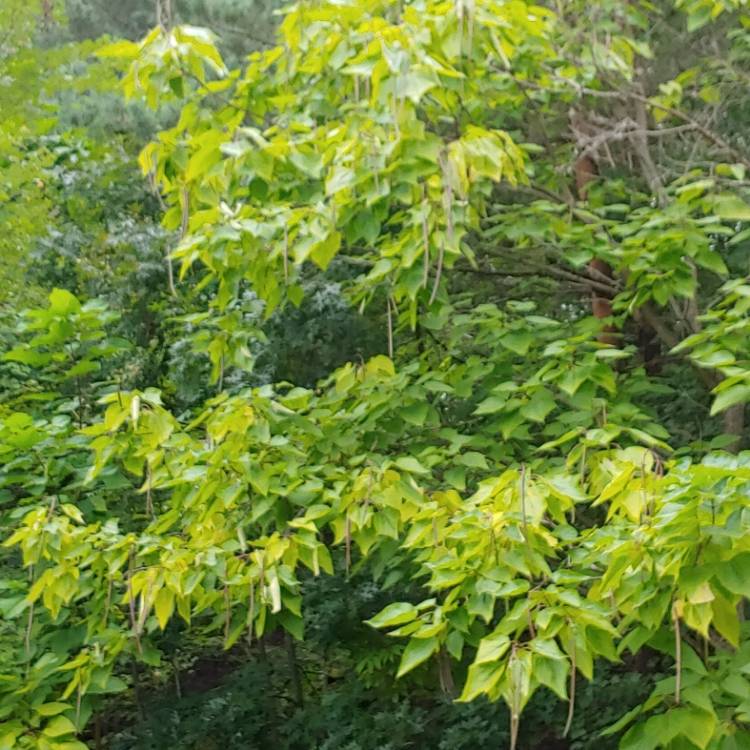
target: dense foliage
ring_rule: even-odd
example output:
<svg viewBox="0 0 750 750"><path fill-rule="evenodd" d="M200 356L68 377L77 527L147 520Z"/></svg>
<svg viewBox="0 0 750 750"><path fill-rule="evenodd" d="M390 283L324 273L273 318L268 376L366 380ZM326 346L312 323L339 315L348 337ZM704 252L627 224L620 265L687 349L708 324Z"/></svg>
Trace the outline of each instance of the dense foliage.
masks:
<svg viewBox="0 0 750 750"><path fill-rule="evenodd" d="M743 0L527 3L520 0L305 0L286 8L274 33L271 5L224 2L104 2L6 2L0 11L0 191L3 253L0 388L0 749L281 747L286 748L750 748L750 514L750 460L743 418L750 391L750 147L746 124L750 22Z"/></svg>

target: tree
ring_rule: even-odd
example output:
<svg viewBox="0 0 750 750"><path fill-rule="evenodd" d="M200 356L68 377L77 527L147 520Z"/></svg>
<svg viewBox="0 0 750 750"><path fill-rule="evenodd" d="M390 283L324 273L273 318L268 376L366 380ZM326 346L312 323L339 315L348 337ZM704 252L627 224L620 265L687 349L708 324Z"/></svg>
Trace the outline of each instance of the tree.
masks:
<svg viewBox="0 0 750 750"><path fill-rule="evenodd" d="M622 734L621 747L742 747L749 742L747 667L747 453L741 452L744 406L750 393L744 332L748 326L746 156L739 124L749 20L739 3L700 0L679 6L567 3L556 11L519 2L378 2L301 2L284 16L278 46L252 55L244 71L228 71L209 32L191 27L157 28L142 43L118 42L101 53L131 60L124 88L155 106L179 104L180 118L143 150L139 163L163 196L165 228L178 233L176 293L208 294L201 347L210 360L216 396L188 415L170 413L157 391L91 383L105 410L78 434L69 426L63 439L92 450L90 463L30 497L18 496L17 527L6 546L19 549L31 580L10 609L27 620L26 652L41 697L30 700L16 682L4 700L22 717L1 727L17 746L60 746L98 706L99 694L124 687L117 673L128 658L153 664L164 630L175 618L222 637L226 647L282 629L298 640L304 636L300 594L312 575L368 573L385 589L416 588L414 597L397 596L368 623L404 640L397 677L434 665L447 694L459 682L461 702L485 695L508 706L510 746L516 747L522 711L535 691L546 687L569 705L566 735L573 719L579 675L591 680L596 660L618 661L652 648L669 656L674 672L608 731ZM251 366L253 330L246 326L247 306L262 301L264 315L301 302L309 274L338 266L354 268L342 281L353 301L381 312L386 352L335 370L314 389L284 383L247 389L231 375ZM31 321L64 316L60 338L31 338L10 358L37 367L60 359L90 309L58 294ZM40 416L21 411L2 434L15 461L31 462ZM87 631L64 655L45 643L69 617ZM687 402L724 419L723 424L701 411L699 439L679 407ZM62 701L42 702L70 674ZM574 193L573 171L595 161ZM2 480L12 493L19 476L6 469Z"/></svg>

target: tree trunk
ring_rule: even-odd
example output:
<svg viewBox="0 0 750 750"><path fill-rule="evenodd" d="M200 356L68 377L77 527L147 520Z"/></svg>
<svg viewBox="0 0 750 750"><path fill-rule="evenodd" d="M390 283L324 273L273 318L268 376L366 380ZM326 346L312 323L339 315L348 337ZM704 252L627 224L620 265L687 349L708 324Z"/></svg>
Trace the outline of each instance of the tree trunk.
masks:
<svg viewBox="0 0 750 750"><path fill-rule="evenodd" d="M735 440L727 447L727 450L735 453L739 451L741 447L745 420L745 404L736 404L726 410L723 414L723 429L726 434L735 436Z"/></svg>
<svg viewBox="0 0 750 750"><path fill-rule="evenodd" d="M577 158L574 168L578 198L582 201L587 200L588 187L591 182L596 179L598 172L597 166L593 159L585 153ZM602 320L611 318L613 312L611 298L592 288L591 295L591 303L592 313L597 319ZM589 262L588 269L592 277L605 277L609 280L613 279L613 272L608 263L601 259L595 258ZM615 327L611 325L606 325L598 336L598 340L603 343L615 346L619 344L619 336Z"/></svg>

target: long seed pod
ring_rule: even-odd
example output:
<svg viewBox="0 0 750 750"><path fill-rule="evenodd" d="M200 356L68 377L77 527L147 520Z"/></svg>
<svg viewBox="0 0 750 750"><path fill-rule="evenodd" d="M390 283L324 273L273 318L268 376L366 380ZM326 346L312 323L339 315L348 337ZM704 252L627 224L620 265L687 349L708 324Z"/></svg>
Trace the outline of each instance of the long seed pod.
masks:
<svg viewBox="0 0 750 750"><path fill-rule="evenodd" d="M454 226L452 213L453 203L453 190L450 182L447 182L445 189L445 207L446 219L447 235L449 244L452 244L454 239Z"/></svg>
<svg viewBox="0 0 750 750"><path fill-rule="evenodd" d="M248 645L252 645L253 635L253 625L255 614L255 583L251 582L249 589L249 597L247 621L248 631Z"/></svg>
<svg viewBox="0 0 750 750"><path fill-rule="evenodd" d="M394 354L393 339L393 326L391 302L390 294L386 299L387 307L387 328L388 350L389 359L393 359Z"/></svg>
<svg viewBox="0 0 750 750"><path fill-rule="evenodd" d="M75 719L74 723L76 727L76 729L80 731L80 721L82 704L83 690L83 684L79 681L77 689L76 703L75 712Z"/></svg>
<svg viewBox="0 0 750 750"><path fill-rule="evenodd" d="M510 750L515 750L517 745L518 733L520 721L520 704L521 700L520 691L520 686L517 681L513 680L511 687L510 724ZM511 680L513 677L513 668L516 657L516 651L517 647L514 642L509 661L509 668L511 671Z"/></svg>
<svg viewBox="0 0 750 750"><path fill-rule="evenodd" d="M443 199L446 222L446 228L447 242L452 245L454 237L454 228L452 215L453 199L453 192L451 181L450 166L445 152L442 152L439 159L444 187ZM443 268L445 249L445 242L441 242L439 252L435 279L431 296L429 302L430 306L435 301L439 287Z"/></svg>
<svg viewBox="0 0 750 750"><path fill-rule="evenodd" d="M445 646L443 644L438 653L439 680L442 693L453 700L455 697L455 685L449 656Z"/></svg>
<svg viewBox="0 0 750 750"><path fill-rule="evenodd" d="M189 222L190 203L189 196L189 192L187 187L183 185L181 191L181 214L180 237L182 240L186 235L188 230Z"/></svg>
<svg viewBox="0 0 750 750"><path fill-rule="evenodd" d="M575 632L573 631L571 655L571 669L569 687L569 698L567 718L562 737L566 738L571 728L574 716L575 706L576 680L576 672L577 668L576 657L576 651Z"/></svg>
<svg viewBox="0 0 750 750"><path fill-rule="evenodd" d="M351 564L351 518L349 512L347 511L345 522L345 567L347 576L349 575Z"/></svg>
<svg viewBox="0 0 750 750"><path fill-rule="evenodd" d="M444 243L441 243L438 256L436 274L431 295L429 301L429 305L432 305L436 298L440 284L443 265L445 248Z"/></svg>
<svg viewBox="0 0 750 750"><path fill-rule="evenodd" d="M27 625L25 631L24 644L26 659L29 660L31 655L31 639L34 620L34 614L35 604L33 601L29 607L27 622Z"/></svg>
<svg viewBox="0 0 750 750"><path fill-rule="evenodd" d="M289 271L289 247L288 228L285 222L284 229L284 238L283 259L284 277L285 283L288 283Z"/></svg>
<svg viewBox="0 0 750 750"><path fill-rule="evenodd" d="M673 605L673 620L675 639L675 668L676 672L675 679L675 703L679 706L681 698L681 669L682 665L681 644L681 638L680 619L679 614Z"/></svg>
<svg viewBox="0 0 750 750"><path fill-rule="evenodd" d="M152 494L152 470L150 464L147 464L146 493L146 512L154 521L156 517L154 509Z"/></svg>
<svg viewBox="0 0 750 750"><path fill-rule="evenodd" d="M459 58L463 57L464 37L464 9L463 0L455 0L455 7L459 28Z"/></svg>
<svg viewBox="0 0 750 750"><path fill-rule="evenodd" d="M175 691L177 699L180 700L183 694L182 689L179 666L176 655L175 654L172 661L174 677L175 687Z"/></svg>
<svg viewBox="0 0 750 750"><path fill-rule="evenodd" d="M225 584L223 588L223 597L225 609L224 636L224 645L226 649L228 643L231 621L231 613L229 593L229 587Z"/></svg>
<svg viewBox="0 0 750 750"><path fill-rule="evenodd" d="M530 607L527 611L527 623L530 636L532 640L536 638L536 632L532 615L532 610Z"/></svg>
<svg viewBox="0 0 750 750"><path fill-rule="evenodd" d="M151 598L151 593L154 583L153 578L149 575L145 588L140 596L140 601L139 614L137 622L137 631L139 635L143 633L144 628L152 607Z"/></svg>
<svg viewBox="0 0 750 750"><path fill-rule="evenodd" d="M141 656L143 654L139 631L137 627L135 609L135 601L133 591L132 581L134 573L134 555L132 547L129 553L129 560L128 581L127 585L128 589L129 611L131 629L133 633L138 652Z"/></svg>
<svg viewBox="0 0 750 750"><path fill-rule="evenodd" d="M527 527L526 502L526 465L522 463L520 471L520 497L522 520L523 536L529 544L528 528Z"/></svg>
<svg viewBox="0 0 750 750"><path fill-rule="evenodd" d="M108 577L108 582L107 593L105 602L104 617L103 616L104 623L105 628L108 622L108 621L111 604L112 593L113 589L113 579L110 577Z"/></svg>
<svg viewBox="0 0 750 750"><path fill-rule="evenodd" d="M161 210L165 212L168 210L160 191L156 179L156 175L155 168L151 168L147 174L147 178L149 185L149 187L156 198Z"/></svg>
<svg viewBox="0 0 750 750"><path fill-rule="evenodd" d="M468 33L467 48L470 55L473 47L475 12L475 0L466 0L468 23Z"/></svg>
<svg viewBox="0 0 750 750"><path fill-rule="evenodd" d="M641 463L641 493L642 503L641 520L644 512L651 507L650 506L648 488L648 482L646 462L646 456L648 455L645 451Z"/></svg>
<svg viewBox="0 0 750 750"><path fill-rule="evenodd" d="M510 725L510 731L511 735L510 740L510 750L514 750L516 749L520 719L519 715L511 712Z"/></svg>
<svg viewBox="0 0 750 750"><path fill-rule="evenodd" d="M426 189L423 185L423 197L424 201L423 205L422 228L423 256L423 279L422 284L423 288L427 288L429 280L430 255L429 250L429 229L427 217L428 205L426 199Z"/></svg>

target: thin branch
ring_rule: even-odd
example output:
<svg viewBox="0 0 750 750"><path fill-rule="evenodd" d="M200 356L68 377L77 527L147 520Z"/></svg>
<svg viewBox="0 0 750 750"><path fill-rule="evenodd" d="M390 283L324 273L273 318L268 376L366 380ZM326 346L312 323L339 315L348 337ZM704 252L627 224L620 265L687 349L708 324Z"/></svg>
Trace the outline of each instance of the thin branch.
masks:
<svg viewBox="0 0 750 750"><path fill-rule="evenodd" d="M617 99L625 99L629 98L664 112L684 122L689 124L707 140L729 153L738 161L750 169L750 159L744 156L716 133L710 130L695 119L683 111L654 101L643 94L633 91L616 92L612 91L601 91L582 86L576 82L565 78L557 78L570 85L580 93L600 98Z"/></svg>

